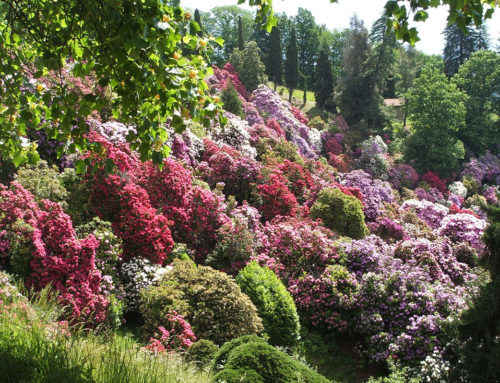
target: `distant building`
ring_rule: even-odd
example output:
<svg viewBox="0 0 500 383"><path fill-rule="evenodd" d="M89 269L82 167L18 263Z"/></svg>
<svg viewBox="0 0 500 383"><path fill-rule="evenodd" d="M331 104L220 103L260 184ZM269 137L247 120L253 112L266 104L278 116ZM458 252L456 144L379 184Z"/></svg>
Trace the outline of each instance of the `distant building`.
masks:
<svg viewBox="0 0 500 383"><path fill-rule="evenodd" d="M403 109L404 104L402 99L398 98L387 98L389 99L384 99L384 103L386 107L388 107L390 111L391 111L395 118L402 121L404 118L404 107Z"/></svg>

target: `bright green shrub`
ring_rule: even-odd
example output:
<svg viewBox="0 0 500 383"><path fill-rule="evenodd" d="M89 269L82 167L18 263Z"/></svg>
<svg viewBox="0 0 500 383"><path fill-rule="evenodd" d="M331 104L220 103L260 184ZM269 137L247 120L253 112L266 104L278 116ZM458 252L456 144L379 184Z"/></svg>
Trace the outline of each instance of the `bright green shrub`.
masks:
<svg viewBox="0 0 500 383"><path fill-rule="evenodd" d="M226 370L223 370L216 374L213 379L213 382L220 383L224 382L225 383L264 383L264 379L256 372L253 370L239 369L237 370L230 369Z"/></svg>
<svg viewBox="0 0 500 383"><path fill-rule="evenodd" d="M231 371L245 371L252 378L251 382L276 383L295 383L299 382L308 383L329 383L329 380L304 365L290 356L274 347L262 342L249 342L234 348L230 353L225 368L214 376L213 381L218 383L223 381L222 377L234 375ZM260 376L262 380L260 380L254 375L248 372L253 371Z"/></svg>
<svg viewBox="0 0 500 383"><path fill-rule="evenodd" d="M197 337L211 340L217 344L222 344L227 341L242 335L251 334L257 334L263 331L262 320L258 317L256 308L248 297L243 294L239 286L226 274L205 266L196 267L192 262L174 260L173 269L168 272L158 284L142 292L142 299L141 312L144 318L146 333L151 333L164 324L166 314L171 310L175 310L186 318L191 325Z"/></svg>
<svg viewBox="0 0 500 383"><path fill-rule="evenodd" d="M61 175L61 180L68 193L67 202L67 209L64 211L71 216L74 228L91 221L94 216L93 211L89 205L90 193L89 185L84 179L82 175L76 173L75 169L67 168Z"/></svg>
<svg viewBox="0 0 500 383"><path fill-rule="evenodd" d="M292 297L283 284L278 278L274 272L267 268L261 267L255 262L251 262L238 274L236 281L239 285L244 293L250 298L257 308L259 316L262 318L265 331L269 337L269 343L278 346L292 346L298 341L300 330L299 317Z"/></svg>
<svg viewBox="0 0 500 383"><path fill-rule="evenodd" d="M224 109L232 113L237 116L244 117L241 100L240 101L238 93L230 80L227 86L221 93L221 99L224 105Z"/></svg>
<svg viewBox="0 0 500 383"><path fill-rule="evenodd" d="M186 361L197 365L202 368L208 366L211 362L218 350L218 348L212 341L205 339L201 339L191 345L188 349L186 353Z"/></svg>
<svg viewBox="0 0 500 383"><path fill-rule="evenodd" d="M48 199L54 202L59 202L62 206L64 210L67 207L66 200L68 196L68 192L63 185L60 173L58 172L57 167L48 165L47 162L42 160L36 165L26 165L20 168L19 168L16 179L24 188L31 192L37 201L44 199Z"/></svg>
<svg viewBox="0 0 500 383"><path fill-rule="evenodd" d="M229 355L233 349L243 344L248 343L254 343L259 342L266 343L266 340L256 335L245 335L240 337L224 343L215 355L212 362L212 371L219 371L223 369L227 362Z"/></svg>
<svg viewBox="0 0 500 383"><path fill-rule="evenodd" d="M28 277L31 272L30 262L32 258L32 255L35 250L35 247L31 239L31 234L35 229L22 219L17 219L8 231L7 236L9 243L8 260L9 266L13 273L19 277L24 278Z"/></svg>
<svg viewBox="0 0 500 383"><path fill-rule="evenodd" d="M314 128L320 131L325 130L328 128L328 124L319 116L314 116L309 122L308 126L312 128Z"/></svg>
<svg viewBox="0 0 500 383"><path fill-rule="evenodd" d="M304 161L296 144L293 143L284 139L275 140L267 138L260 138L256 146L258 159L267 164L272 163L282 163L285 159L298 164L304 164Z"/></svg>
<svg viewBox="0 0 500 383"><path fill-rule="evenodd" d="M337 232L341 235L356 239L360 239L369 233L364 220L364 215L361 202L355 197L345 194L337 188L326 188L321 190L316 201L310 210L311 216L313 219L321 218L325 226Z"/></svg>

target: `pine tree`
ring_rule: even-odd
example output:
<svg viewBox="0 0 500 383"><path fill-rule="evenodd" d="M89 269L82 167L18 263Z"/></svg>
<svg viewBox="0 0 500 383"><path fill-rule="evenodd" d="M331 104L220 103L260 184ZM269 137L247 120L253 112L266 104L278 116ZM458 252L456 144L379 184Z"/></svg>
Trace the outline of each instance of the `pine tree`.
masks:
<svg viewBox="0 0 500 383"><path fill-rule="evenodd" d="M239 16L238 21L238 48L241 52L244 48L244 44L243 29L241 16Z"/></svg>
<svg viewBox="0 0 500 383"><path fill-rule="evenodd" d="M321 49L316 67L316 74L315 91L316 105L320 108L327 108L333 111L335 106L332 104L333 96L333 89L334 85L331 65L326 48Z"/></svg>
<svg viewBox="0 0 500 383"><path fill-rule="evenodd" d="M222 91L221 96L221 101L223 102L225 110L238 116L242 117L244 116L242 108L242 104L238 94L231 81L229 80L226 88Z"/></svg>
<svg viewBox="0 0 500 383"><path fill-rule="evenodd" d="M282 53L280 31L278 27L274 27L271 32L270 36L269 61L269 73L274 83L274 89L276 92L277 85L282 83Z"/></svg>
<svg viewBox="0 0 500 383"><path fill-rule="evenodd" d="M470 57L473 52L488 48L488 42L487 33L485 27L483 26L477 29L472 27L467 27L468 34L465 34L456 24L452 24L445 29L444 33L446 42L443 54L445 65L445 72L449 78L450 77L457 73L460 66Z"/></svg>
<svg viewBox="0 0 500 383"><path fill-rule="evenodd" d="M292 29L289 42L287 48L286 54L285 71L285 81L289 91L289 103L292 99L293 90L297 88L298 82L298 61L297 44L295 31L296 30Z"/></svg>
<svg viewBox="0 0 500 383"><path fill-rule="evenodd" d="M200 13L198 9L195 9L194 18L195 20L198 24L200 28L200 31L197 32L197 35L200 37L204 36L203 35L203 30Z"/></svg>

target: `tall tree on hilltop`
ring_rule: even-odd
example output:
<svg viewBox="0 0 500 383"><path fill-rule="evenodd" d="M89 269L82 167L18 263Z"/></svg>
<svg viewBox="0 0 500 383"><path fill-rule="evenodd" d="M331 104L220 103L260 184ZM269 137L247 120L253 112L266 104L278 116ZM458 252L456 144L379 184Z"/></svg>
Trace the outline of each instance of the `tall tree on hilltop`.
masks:
<svg viewBox="0 0 500 383"><path fill-rule="evenodd" d="M342 113L347 122L351 125L359 124L363 120L365 108L368 102L367 98L370 93L370 88L364 73L364 65L370 54L370 47L368 39L368 32L363 22L354 15L351 21L347 39L347 47L344 53L343 62L343 67L340 84L340 90L339 105Z"/></svg>
<svg viewBox="0 0 500 383"><path fill-rule="evenodd" d="M238 48L239 50L243 50L244 49L244 45L243 28L241 16L239 16L238 21Z"/></svg>
<svg viewBox="0 0 500 383"><path fill-rule="evenodd" d="M261 53L255 41L248 41L245 45L243 50L235 49L230 57L230 62L238 73L241 81L250 92L252 92L261 84L265 84L267 81L267 77L265 73L265 67L261 60Z"/></svg>
<svg viewBox="0 0 500 383"><path fill-rule="evenodd" d="M197 35L200 37L204 36L203 35L203 30L200 13L198 9L195 9L194 17L196 22L197 22L200 28L200 31L197 32Z"/></svg>
<svg viewBox="0 0 500 383"><path fill-rule="evenodd" d="M319 47L319 37L318 28L313 15L310 11L299 7L297 15L295 18L296 32L299 60L299 69L301 73L301 86L304 92L304 98L305 100L308 84L314 84L315 71L314 69L317 58Z"/></svg>
<svg viewBox="0 0 500 383"><path fill-rule="evenodd" d="M316 104L319 108L324 108L334 112L335 107L333 100L334 92L333 94L334 85L331 65L326 48L322 48L320 52L316 68L315 96Z"/></svg>
<svg viewBox="0 0 500 383"><path fill-rule="evenodd" d="M293 101L292 100L292 95L298 84L298 59L297 44L295 31L296 30L292 29L289 42L287 46L285 66L285 81L289 91L289 102Z"/></svg>
<svg viewBox="0 0 500 383"><path fill-rule="evenodd" d="M277 85L282 83L282 53L280 31L278 27L274 27L271 32L270 36L269 45L269 73L274 83L274 89L276 92Z"/></svg>
<svg viewBox="0 0 500 383"><path fill-rule="evenodd" d="M470 57L473 52L488 48L488 39L486 29L483 25L479 28L467 27L468 34L464 33L455 23L447 27L444 32L446 42L444 47L443 56L445 64L445 73L449 78L458 72L460 66Z"/></svg>

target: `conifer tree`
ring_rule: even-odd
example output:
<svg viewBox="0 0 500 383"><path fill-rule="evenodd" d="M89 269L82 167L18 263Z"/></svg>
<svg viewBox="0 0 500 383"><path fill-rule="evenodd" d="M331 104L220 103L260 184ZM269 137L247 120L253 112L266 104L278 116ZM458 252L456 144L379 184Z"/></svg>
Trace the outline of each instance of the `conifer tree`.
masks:
<svg viewBox="0 0 500 383"><path fill-rule="evenodd" d="M473 52L488 48L487 35L485 27L483 26L479 28L467 27L468 34L464 33L455 23L447 27L444 32L446 42L443 54L445 65L445 72L449 78L450 77L457 73L460 66L470 57Z"/></svg>
<svg viewBox="0 0 500 383"><path fill-rule="evenodd" d="M280 31L278 27L274 27L271 32L270 36L269 63L269 68L270 76L274 83L274 90L276 91L277 85L282 83L282 53Z"/></svg>
<svg viewBox="0 0 500 383"><path fill-rule="evenodd" d="M241 52L244 48L243 28L241 16L239 16L238 21L238 48Z"/></svg>
<svg viewBox="0 0 500 383"><path fill-rule="evenodd" d="M333 77L331 65L326 48L322 48L319 55L318 61L316 67L316 74L315 91L316 105L320 108L326 108L332 111L334 110L333 99Z"/></svg>
<svg viewBox="0 0 500 383"><path fill-rule="evenodd" d="M296 30L292 29L289 42L287 48L286 54L285 71L285 81L289 91L289 102L293 101L292 100L292 96L294 89L296 89L298 82L298 61L297 44L295 31Z"/></svg>
<svg viewBox="0 0 500 383"><path fill-rule="evenodd" d="M200 37L204 36L203 35L203 30L200 13L198 9L195 9L194 17L196 22L197 22L200 28L200 31L197 32L197 35Z"/></svg>

